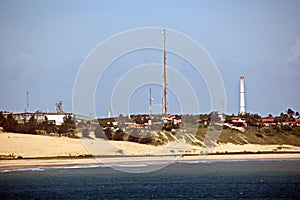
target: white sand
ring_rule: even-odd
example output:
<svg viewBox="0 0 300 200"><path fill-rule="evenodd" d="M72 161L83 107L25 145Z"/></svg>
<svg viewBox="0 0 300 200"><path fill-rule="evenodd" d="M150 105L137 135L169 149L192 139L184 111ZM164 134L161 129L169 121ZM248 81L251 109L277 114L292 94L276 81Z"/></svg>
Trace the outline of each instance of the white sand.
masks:
<svg viewBox="0 0 300 200"><path fill-rule="evenodd" d="M147 155L168 155L193 154L197 154L200 152L206 152L207 149L200 147L187 144L183 142L172 142L167 145L156 146L120 141L111 141L99 139L89 140L91 139L75 139L64 137L56 137L25 134L9 133L0 133L0 155L12 155L26 157L45 157L68 156L74 156L91 154L96 155L140 155L144 156ZM211 149L208 149L208 153L253 152L300 152L300 147L288 145L264 145L252 144L238 145L230 143L222 144L216 146Z"/></svg>
<svg viewBox="0 0 300 200"><path fill-rule="evenodd" d="M105 162L125 162L138 161L142 162L149 161L168 161L177 160L222 159L253 159L284 158L300 158L300 153L292 153L293 152L300 152L300 147L288 145L260 145L254 144L236 145L231 143L218 145L208 151L209 153L252 152L285 152L285 154L254 154L222 155L196 156L179 156L182 154L198 154L207 150L196 146L192 146L182 142L173 142L167 145L155 146L135 143L131 142L115 141L109 141L100 139L90 140L73 139L64 137L55 137L24 134L10 133L0 133L0 156L7 155L21 156L24 158L30 157L34 158L43 157L70 156L74 156L92 154L103 156L126 156L120 157L102 158L97 160L93 159L62 159L40 160L0 160L0 167L13 166L44 165L64 165L81 164ZM142 157L125 157L127 156L144 156ZM148 155L157 157L143 157ZM291 151L291 154L286 153Z"/></svg>
<svg viewBox="0 0 300 200"><path fill-rule="evenodd" d="M235 152L300 152L300 148L299 146L285 145L266 145L250 144L238 145L230 143L226 143L228 144L222 144L214 147L213 152L215 153L220 152L218 153Z"/></svg>
<svg viewBox="0 0 300 200"><path fill-rule="evenodd" d="M0 133L0 155L12 155L26 157L43 157L66 156L70 156L70 155L74 156L88 154L88 151L84 148L79 139L74 139L63 137L56 137L36 135L25 134L7 133Z"/></svg>

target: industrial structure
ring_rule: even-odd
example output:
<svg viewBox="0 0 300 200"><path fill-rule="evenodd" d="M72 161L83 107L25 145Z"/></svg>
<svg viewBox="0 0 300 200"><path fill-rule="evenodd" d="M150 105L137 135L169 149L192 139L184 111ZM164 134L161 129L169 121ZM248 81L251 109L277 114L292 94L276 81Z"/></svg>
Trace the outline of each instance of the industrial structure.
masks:
<svg viewBox="0 0 300 200"><path fill-rule="evenodd" d="M162 113L166 118L168 114L168 108L167 91L167 77L166 72L167 74L166 63L166 29L163 29L164 42L163 43L163 74L163 88L162 105Z"/></svg>
<svg viewBox="0 0 300 200"><path fill-rule="evenodd" d="M62 105L62 101L60 101L55 104L56 108L56 112L59 113L63 113Z"/></svg>
<svg viewBox="0 0 300 200"><path fill-rule="evenodd" d="M29 93L27 90L26 95L26 100L27 102L26 101L25 113L29 112Z"/></svg>
<svg viewBox="0 0 300 200"><path fill-rule="evenodd" d="M51 122L54 124L59 125L63 124L64 120L64 118L70 116L73 118L73 114L71 113L58 113L52 112L54 113L42 112L38 112L32 113L28 112L20 113L15 113L5 112L4 111L3 116L7 118L7 116L11 114L15 120L19 123L23 124L29 122L29 120L33 117L36 121L37 123L41 123L45 121Z"/></svg>
<svg viewBox="0 0 300 200"><path fill-rule="evenodd" d="M152 111L152 103L153 99L152 98L152 92L150 87L149 89L149 122L147 122L151 125Z"/></svg>
<svg viewBox="0 0 300 200"><path fill-rule="evenodd" d="M111 108L109 106L108 111L108 118L111 118Z"/></svg>
<svg viewBox="0 0 300 200"><path fill-rule="evenodd" d="M63 124L64 120L64 118L70 116L73 118L73 114L71 113L63 112L62 109L62 103L60 100L59 102L55 104L56 108L56 112L39 112L41 111L33 112L29 112L28 107L29 109L28 92L27 90L27 102L25 110L25 112L21 112L19 113L15 112L11 113L12 112L6 112L2 113L4 117L6 117L11 114L15 120L19 123L23 123L23 124L27 122L33 117L36 121L37 123L41 123L45 121L51 122L54 124L59 125Z"/></svg>
<svg viewBox="0 0 300 200"><path fill-rule="evenodd" d="M162 106L162 111L163 119L162 117L163 123L163 130L171 131L173 129L177 129L180 127L181 121L181 116L177 115L168 114L168 107L167 88L168 85L167 80L167 67L166 63L167 59L166 52L166 29L163 29L163 38L164 36L163 45L163 87Z"/></svg>
<svg viewBox="0 0 300 200"><path fill-rule="evenodd" d="M246 113L245 104L245 81L243 76L241 77L240 78L240 110L239 114L242 115L244 115Z"/></svg>

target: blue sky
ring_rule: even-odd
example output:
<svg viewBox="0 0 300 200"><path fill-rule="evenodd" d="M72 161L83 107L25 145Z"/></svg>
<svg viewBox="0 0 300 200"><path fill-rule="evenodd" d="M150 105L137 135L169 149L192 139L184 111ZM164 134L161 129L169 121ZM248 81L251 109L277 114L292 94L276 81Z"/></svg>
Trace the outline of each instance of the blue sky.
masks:
<svg viewBox="0 0 300 200"><path fill-rule="evenodd" d="M107 38L120 32L135 28L150 27L164 27L182 32L192 38L204 47L216 64L224 82L227 97L226 113L230 114L239 112L239 79L241 75L245 76L246 86L246 111L266 115L271 113L276 115L290 107L300 111L300 1L283 0L231 1L186 1L180 0L123 1L119 0L99 1L15 1L2 0L0 4L0 77L0 110L17 111L23 111L26 105L26 91L29 90L30 100L30 111L42 110L46 111L48 105L50 111L54 111L54 106L57 101L63 101L63 107L65 111L72 111L72 91L77 72L81 64L92 49ZM210 107L206 105L210 95L204 92L205 99L201 107L203 112L210 112ZM152 59L163 62L156 52L146 56L145 61ZM107 102L102 106L96 106L100 116L106 113ZM101 98L101 91L97 91L95 98ZM197 81L191 76L191 82L197 85ZM159 97L159 91L156 96L156 102Z"/></svg>

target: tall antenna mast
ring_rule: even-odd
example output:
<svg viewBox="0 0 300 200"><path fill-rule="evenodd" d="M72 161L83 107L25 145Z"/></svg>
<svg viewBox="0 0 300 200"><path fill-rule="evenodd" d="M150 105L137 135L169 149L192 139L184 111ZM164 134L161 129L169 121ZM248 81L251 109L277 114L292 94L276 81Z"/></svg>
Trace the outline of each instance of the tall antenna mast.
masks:
<svg viewBox="0 0 300 200"><path fill-rule="evenodd" d="M163 72L163 115L164 113L165 117L167 117L168 111L168 107L167 103L168 105L167 96L167 78L166 71L167 73L166 68L166 29L163 29L164 43L163 41L164 55Z"/></svg>
<svg viewBox="0 0 300 200"><path fill-rule="evenodd" d="M26 93L27 99L26 109L25 112L28 112L29 110L29 94L28 89Z"/></svg>
<svg viewBox="0 0 300 200"><path fill-rule="evenodd" d="M224 101L222 99L221 105L222 109L222 113L220 114L224 114Z"/></svg>
<svg viewBox="0 0 300 200"><path fill-rule="evenodd" d="M152 95L151 88L149 88L149 119L151 119L152 115Z"/></svg>
<svg viewBox="0 0 300 200"><path fill-rule="evenodd" d="M222 110L221 117L222 115L221 121L224 122L225 122L225 118L226 118L224 106L224 102L222 99Z"/></svg>

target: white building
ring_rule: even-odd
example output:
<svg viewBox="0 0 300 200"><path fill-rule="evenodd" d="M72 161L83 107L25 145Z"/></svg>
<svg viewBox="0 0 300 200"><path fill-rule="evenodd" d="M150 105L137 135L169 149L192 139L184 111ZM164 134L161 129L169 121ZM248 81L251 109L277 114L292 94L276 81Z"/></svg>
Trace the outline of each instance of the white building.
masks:
<svg viewBox="0 0 300 200"><path fill-rule="evenodd" d="M64 118L70 115L71 115L73 118L72 113L45 113L46 118L47 116L48 121L53 121L56 125L60 125L64 122Z"/></svg>
<svg viewBox="0 0 300 200"><path fill-rule="evenodd" d="M7 112L9 113L3 113L4 117L6 117L10 114L12 114L13 118L19 123L23 123L28 122L31 118L33 116L35 120L39 123L41 123L47 120L56 124L56 125L60 125L64 122L64 118L68 116L72 116L73 119L73 114L71 113L43 113L39 112L35 113L11 113Z"/></svg>

